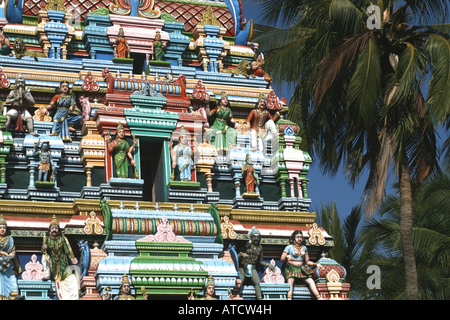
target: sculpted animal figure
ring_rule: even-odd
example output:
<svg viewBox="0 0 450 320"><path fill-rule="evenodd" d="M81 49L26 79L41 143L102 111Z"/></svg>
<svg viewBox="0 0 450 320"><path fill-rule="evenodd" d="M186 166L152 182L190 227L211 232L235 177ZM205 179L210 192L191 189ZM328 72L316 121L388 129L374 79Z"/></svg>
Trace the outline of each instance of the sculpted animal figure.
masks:
<svg viewBox="0 0 450 320"><path fill-rule="evenodd" d="M246 77L247 79L250 75L251 68L248 60L242 59L239 64L236 68L232 69L225 69L221 72L226 73L230 73L233 75L231 76L238 75L242 75Z"/></svg>
<svg viewBox="0 0 450 320"><path fill-rule="evenodd" d="M22 57L27 56L34 57L35 61L38 61L38 57L45 57L47 56L43 53L26 49L25 43L22 38L17 38L14 43L13 48L13 50L14 54L10 52L10 56L14 55L17 59L21 59Z"/></svg>

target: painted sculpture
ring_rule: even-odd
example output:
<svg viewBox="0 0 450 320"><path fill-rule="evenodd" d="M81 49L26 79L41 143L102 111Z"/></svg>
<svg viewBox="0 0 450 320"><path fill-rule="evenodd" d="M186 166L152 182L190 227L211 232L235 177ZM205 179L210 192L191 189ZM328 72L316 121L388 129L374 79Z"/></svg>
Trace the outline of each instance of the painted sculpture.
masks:
<svg viewBox="0 0 450 320"><path fill-rule="evenodd" d="M236 145L236 132L235 128L239 125L233 120L233 115L228 98L228 95L224 92L222 92L218 104L216 108L212 110L208 107L205 109L209 119L213 119L213 123L210 127L210 140L212 144L216 147L217 152L222 152L226 151Z"/></svg>
<svg viewBox="0 0 450 320"><path fill-rule="evenodd" d="M52 155L50 148L50 144L47 140L41 143L37 142L35 144L35 155L39 156L38 177L37 181L41 182L44 181L51 181L49 174L53 171L54 165Z"/></svg>
<svg viewBox="0 0 450 320"><path fill-rule="evenodd" d="M260 266L265 267L269 267L273 271L275 270L274 266L268 263L264 262L263 248L261 244L261 235L259 230L254 227L249 233L250 239L246 244L244 249L238 254L239 264L239 268L241 283L241 291L240 295L242 296L243 286L244 288L244 282L246 278L250 279L255 289L256 299L260 300L263 299L260 284L260 278L257 269Z"/></svg>
<svg viewBox="0 0 450 320"><path fill-rule="evenodd" d="M288 294L288 300L292 300L293 295L294 283L296 279L304 280L317 300L322 299L312 278L313 271L309 266L321 268L320 264L310 261L307 247L303 244L303 236L301 231L297 230L292 233L289 242L292 244L286 246L281 256L280 260L285 263L285 276L290 286Z"/></svg>
<svg viewBox="0 0 450 320"><path fill-rule="evenodd" d="M257 185L259 185L259 181L254 167L251 160L251 155L247 153L246 158L241 170L244 178L245 184L245 189L246 191L244 195L258 195L255 191Z"/></svg>
<svg viewBox="0 0 450 320"><path fill-rule="evenodd" d="M5 104L8 109L6 114L7 120L4 125L3 130L7 130L10 126L12 121L15 121L14 131L25 132L27 129L29 133L33 135L37 135L34 131L34 127L33 118L30 112L35 104L35 100L31 93L30 89L26 85L25 79L23 75L19 74L16 79L15 85L15 89L11 90L6 99Z"/></svg>
<svg viewBox="0 0 450 320"><path fill-rule="evenodd" d="M124 35L124 29L121 27L119 30L117 38L114 44L117 57L120 58L130 58L130 48L128 43Z"/></svg>
<svg viewBox="0 0 450 320"><path fill-rule="evenodd" d="M131 293L131 284L129 278L127 274L123 274L119 290L119 295L112 297L110 293L108 292L112 289L108 288L107 287L106 292L103 296L103 300L136 300L136 299ZM143 300L148 300L148 296L145 292L145 288L142 288L143 294Z"/></svg>
<svg viewBox="0 0 450 320"><path fill-rule="evenodd" d="M164 52L165 46L162 42L161 39L161 35L159 31L156 31L155 39L153 43L153 51L154 49L153 57L154 55L154 60L161 61L163 60L164 56Z"/></svg>
<svg viewBox="0 0 450 320"><path fill-rule="evenodd" d="M246 129L251 131L251 149L254 151L259 150L260 152L264 151L264 142L271 139L277 135L276 127L273 119L266 107L266 99L264 95L260 95L254 109L250 112L246 119L247 125Z"/></svg>
<svg viewBox="0 0 450 320"><path fill-rule="evenodd" d="M0 215L0 300L9 300L20 299L17 281L17 277L21 272L21 268L16 255L15 246L13 237L9 233L7 223L4 217Z"/></svg>
<svg viewBox="0 0 450 320"><path fill-rule="evenodd" d="M192 172L194 164L192 157L194 153L189 144L188 137L188 131L182 126L179 133L179 143L173 148L171 152L172 162L172 169L178 168L179 178L180 181L192 181ZM172 180L174 180L175 176L173 172L172 176Z"/></svg>
<svg viewBox="0 0 450 320"><path fill-rule="evenodd" d="M116 134L116 138L111 141L111 136L107 133L106 140L108 150L114 159L116 175L119 178L129 178L129 162L134 167L136 167L136 163L132 154L137 142L134 138L131 147L125 138L125 131L121 122L117 127Z"/></svg>
<svg viewBox="0 0 450 320"><path fill-rule="evenodd" d="M6 56L10 54L11 52L10 43L9 38L4 35L2 30L0 33L0 55L4 55Z"/></svg>
<svg viewBox="0 0 450 320"><path fill-rule="evenodd" d="M64 141L72 141L70 132L76 131L75 126L78 126L81 122L82 118L81 114L81 110L76 106L75 95L70 93L69 83L66 81L61 81L59 88L46 109L42 109L44 114L48 114L48 109L56 109L55 113L53 116L53 125L51 135L54 136L59 136Z"/></svg>
<svg viewBox="0 0 450 320"><path fill-rule="evenodd" d="M57 292L56 292L58 300L79 300L79 280L75 273L70 272L70 263L76 265L78 261L75 256L68 240L65 236L59 224L58 218L54 215L51 220L47 233L43 238L42 247L42 253L45 257L46 265L49 269L50 279L56 283Z"/></svg>

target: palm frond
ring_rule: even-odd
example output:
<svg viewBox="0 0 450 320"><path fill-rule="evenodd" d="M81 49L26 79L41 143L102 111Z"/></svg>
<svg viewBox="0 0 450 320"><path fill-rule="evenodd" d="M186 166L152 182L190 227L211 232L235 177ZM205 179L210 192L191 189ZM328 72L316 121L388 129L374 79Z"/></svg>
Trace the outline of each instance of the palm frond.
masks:
<svg viewBox="0 0 450 320"><path fill-rule="evenodd" d="M365 126L369 127L374 118L376 111L377 103L381 86L381 76L380 53L376 41L373 37L370 37L359 58L354 72L349 84L347 100L349 112L353 114L355 118L353 119L361 119Z"/></svg>
<svg viewBox="0 0 450 320"><path fill-rule="evenodd" d="M434 117L439 123L443 123L448 120L450 113L450 41L447 39L439 35L431 35L425 44L424 50L428 57L433 68L429 84L428 96L426 102L430 107Z"/></svg>

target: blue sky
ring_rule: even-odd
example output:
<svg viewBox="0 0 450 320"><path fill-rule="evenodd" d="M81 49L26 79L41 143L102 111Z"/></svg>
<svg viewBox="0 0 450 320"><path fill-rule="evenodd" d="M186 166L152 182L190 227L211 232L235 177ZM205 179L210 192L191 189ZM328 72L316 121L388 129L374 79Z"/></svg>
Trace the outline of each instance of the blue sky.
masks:
<svg viewBox="0 0 450 320"><path fill-rule="evenodd" d="M352 208L360 203L361 198L366 180L367 175L363 175L360 179L359 183L352 187L346 180L343 170L340 170L335 176L323 175L318 163L314 162L311 166L307 177L310 181L308 187L308 194L312 202L310 207L310 211L318 212L322 202L326 205L334 201L337 205L338 211L341 217L345 217L350 213ZM243 17L249 21L253 19L254 23L259 23L260 20L258 6L251 0L241 0L243 3ZM289 101L290 97L288 92L277 92L275 85L273 90L280 98L284 96Z"/></svg>

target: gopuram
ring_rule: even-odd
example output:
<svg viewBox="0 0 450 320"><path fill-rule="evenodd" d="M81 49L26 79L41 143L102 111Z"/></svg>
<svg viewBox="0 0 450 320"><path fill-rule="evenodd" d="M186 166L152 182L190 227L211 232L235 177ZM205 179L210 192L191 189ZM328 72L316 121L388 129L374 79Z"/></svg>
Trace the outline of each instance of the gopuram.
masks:
<svg viewBox="0 0 450 320"><path fill-rule="evenodd" d="M0 263L0 299L51 300L63 299L98 300L191 300L196 299L285 300L346 299L350 286L345 280L347 270L326 254L334 246L333 237L315 223L316 214L309 211L311 200L308 196L308 172L312 158L300 148L299 126L287 119L288 103L273 90L270 76L264 72L263 55L252 41L252 21L247 21L240 0L177 0L155 1L116 0L26 0L0 2L1 53L0 58Z"/></svg>

